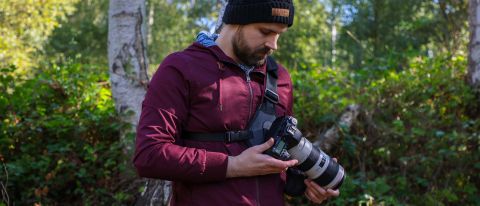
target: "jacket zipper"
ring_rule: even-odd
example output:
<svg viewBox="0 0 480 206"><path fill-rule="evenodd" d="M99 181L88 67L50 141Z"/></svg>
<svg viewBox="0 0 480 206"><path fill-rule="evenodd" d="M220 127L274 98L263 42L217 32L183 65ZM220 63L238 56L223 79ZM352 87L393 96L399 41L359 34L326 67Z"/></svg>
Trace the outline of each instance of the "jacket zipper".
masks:
<svg viewBox="0 0 480 206"><path fill-rule="evenodd" d="M256 186L256 193L257 197L256 195L257 206L260 206L260 198L259 200L260 194L259 194L260 192L258 178L258 177L255 178Z"/></svg>
<svg viewBox="0 0 480 206"><path fill-rule="evenodd" d="M250 98L249 99L249 114L248 119L249 121L252 115L252 111L253 97L253 90L251 84L250 72L251 70L250 71L246 71L245 73L246 75L246 79L247 85L249 89Z"/></svg>
<svg viewBox="0 0 480 206"><path fill-rule="evenodd" d="M251 84L250 72L253 70L246 70L245 72L246 78L246 82L249 89L250 98L249 99L249 114L248 119L249 121L252 115L253 97L253 90ZM255 177L256 191L256 205L259 206L260 206L260 198L259 200L260 195L258 177Z"/></svg>

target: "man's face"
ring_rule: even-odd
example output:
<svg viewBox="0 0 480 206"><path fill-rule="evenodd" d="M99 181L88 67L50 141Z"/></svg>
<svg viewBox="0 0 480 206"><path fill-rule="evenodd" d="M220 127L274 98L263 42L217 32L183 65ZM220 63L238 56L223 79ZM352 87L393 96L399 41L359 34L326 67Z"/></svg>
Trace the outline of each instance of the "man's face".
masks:
<svg viewBox="0 0 480 206"><path fill-rule="evenodd" d="M285 32L287 29L287 25L283 24L275 23L255 23L253 24L243 25L239 26L232 40L233 51L236 57L244 64L250 66L259 66L264 64L267 56L277 49L277 41L281 33Z"/></svg>

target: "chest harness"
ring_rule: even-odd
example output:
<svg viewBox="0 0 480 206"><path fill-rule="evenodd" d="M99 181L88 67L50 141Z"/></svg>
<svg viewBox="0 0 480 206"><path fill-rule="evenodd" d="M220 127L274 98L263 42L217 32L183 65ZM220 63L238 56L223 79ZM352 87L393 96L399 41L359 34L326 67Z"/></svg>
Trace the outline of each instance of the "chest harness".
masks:
<svg viewBox="0 0 480 206"><path fill-rule="evenodd" d="M276 118L275 107L279 100L279 97L277 93L278 65L272 57L268 56L267 59L266 86L262 102L257 109L254 116L250 121L246 130L233 131L229 131L217 133L200 133L184 131L182 137L189 140L204 141L213 141L230 143L233 142L246 141L248 146L252 146L261 144L266 141L265 135L272 123Z"/></svg>

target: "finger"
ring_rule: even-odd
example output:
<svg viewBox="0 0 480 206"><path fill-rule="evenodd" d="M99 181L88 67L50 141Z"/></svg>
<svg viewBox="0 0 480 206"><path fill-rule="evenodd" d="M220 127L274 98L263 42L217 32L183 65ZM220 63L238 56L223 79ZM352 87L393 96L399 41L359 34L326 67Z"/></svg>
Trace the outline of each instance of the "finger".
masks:
<svg viewBox="0 0 480 206"><path fill-rule="evenodd" d="M292 167L296 165L298 161L296 160L292 160L284 161L273 158L274 159L269 162L271 167L285 168Z"/></svg>
<svg viewBox="0 0 480 206"><path fill-rule="evenodd" d="M339 196L340 193L338 189L337 190L327 189L328 196L332 197L331 196L337 197L338 196Z"/></svg>
<svg viewBox="0 0 480 206"><path fill-rule="evenodd" d="M284 161L271 157L267 155L269 160L269 166L285 169L286 168L295 166L298 162L298 160L294 159L292 160Z"/></svg>
<svg viewBox="0 0 480 206"><path fill-rule="evenodd" d="M319 194L317 195L326 196L324 197L328 196L328 195L327 191L323 188L321 187L313 181L308 179L306 179L305 182L308 188L311 188Z"/></svg>
<svg viewBox="0 0 480 206"><path fill-rule="evenodd" d="M311 200L318 203L320 200L320 202L324 200L325 198L326 197L319 194L318 193L318 192L314 190L316 189L311 188L307 188L306 191L309 195L311 198Z"/></svg>
<svg viewBox="0 0 480 206"><path fill-rule="evenodd" d="M338 162L337 159L338 158L331 158L336 162Z"/></svg>
<svg viewBox="0 0 480 206"><path fill-rule="evenodd" d="M304 192L306 197L311 201L315 201L313 200L314 198L312 194L311 196L311 192L307 190Z"/></svg>
<svg viewBox="0 0 480 206"><path fill-rule="evenodd" d="M311 190L307 190L306 189L305 194L309 200L315 203L319 204L323 202L324 200L323 198L316 196Z"/></svg>
<svg viewBox="0 0 480 206"><path fill-rule="evenodd" d="M304 193L308 200L309 199L311 201L312 201L312 197L310 197L310 195L308 191L306 190Z"/></svg>
<svg viewBox="0 0 480 206"><path fill-rule="evenodd" d="M268 139L265 143L264 143L260 145L254 146L253 149L259 152L260 153L261 153L270 148L273 146L274 142L273 138Z"/></svg>
<svg viewBox="0 0 480 206"><path fill-rule="evenodd" d="M298 160L294 159L287 161L286 162L288 166L288 167L292 167L297 165L298 164Z"/></svg>

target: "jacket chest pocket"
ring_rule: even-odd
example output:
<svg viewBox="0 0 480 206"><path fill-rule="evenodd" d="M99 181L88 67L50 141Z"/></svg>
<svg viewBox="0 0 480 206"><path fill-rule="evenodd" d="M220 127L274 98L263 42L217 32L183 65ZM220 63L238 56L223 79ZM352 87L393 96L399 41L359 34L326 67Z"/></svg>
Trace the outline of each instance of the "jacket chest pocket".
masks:
<svg viewBox="0 0 480 206"><path fill-rule="evenodd" d="M248 117L248 105L245 103L248 102L248 92L242 84L245 84L240 76L207 75L210 76L203 79L198 79L190 84L190 92L189 96L190 100L189 107L189 116L186 128L192 131L213 132L217 132L238 129L243 126L242 123L245 122Z"/></svg>

